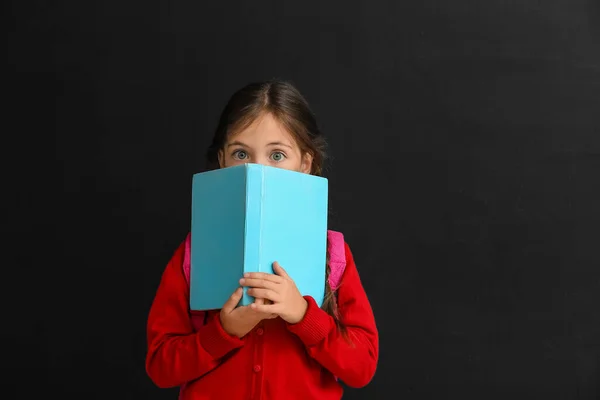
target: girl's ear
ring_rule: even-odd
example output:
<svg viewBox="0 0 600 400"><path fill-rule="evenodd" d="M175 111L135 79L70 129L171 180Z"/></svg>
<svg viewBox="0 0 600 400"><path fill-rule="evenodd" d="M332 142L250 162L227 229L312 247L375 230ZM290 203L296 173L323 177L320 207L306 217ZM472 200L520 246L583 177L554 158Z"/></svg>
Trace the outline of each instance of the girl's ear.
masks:
<svg viewBox="0 0 600 400"><path fill-rule="evenodd" d="M224 168L224 157L223 150L219 150L218 153L218 158L219 166L220 168Z"/></svg>
<svg viewBox="0 0 600 400"><path fill-rule="evenodd" d="M312 169L313 157L310 153L306 152L302 157L301 172L308 174L310 174Z"/></svg>

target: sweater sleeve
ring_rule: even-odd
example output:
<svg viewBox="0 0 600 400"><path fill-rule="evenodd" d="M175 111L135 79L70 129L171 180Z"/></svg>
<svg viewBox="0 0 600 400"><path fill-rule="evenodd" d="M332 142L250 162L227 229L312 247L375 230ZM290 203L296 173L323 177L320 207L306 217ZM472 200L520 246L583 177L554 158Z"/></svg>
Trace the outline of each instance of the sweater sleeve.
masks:
<svg viewBox="0 0 600 400"><path fill-rule="evenodd" d="M347 263L338 292L338 304L341 320L347 328L347 338L343 336L338 329L333 318L325 311L320 308L312 297L306 296L308 303L308 308L303 320L296 324L288 324L288 329L299 337L304 344L310 356L350 387L358 388L366 386L374 376L378 360L379 348L379 338L372 309L359 277L350 249L346 243L346 255Z"/></svg>
<svg viewBox="0 0 600 400"><path fill-rule="evenodd" d="M146 370L153 383L162 388L167 388L179 386L202 376L219 365L223 357L235 349L241 347L244 341L225 332L221 325L218 313L209 318L206 323L196 332L192 327L189 311L189 288L182 269L184 247L183 243L175 253L165 269L148 317L147 328L148 351L146 359Z"/></svg>

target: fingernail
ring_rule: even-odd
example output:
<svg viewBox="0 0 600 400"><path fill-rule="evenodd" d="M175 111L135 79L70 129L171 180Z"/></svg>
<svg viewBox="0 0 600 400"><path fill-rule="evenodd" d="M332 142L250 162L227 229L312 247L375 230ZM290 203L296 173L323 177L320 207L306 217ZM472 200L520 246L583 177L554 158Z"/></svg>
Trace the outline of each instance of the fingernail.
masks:
<svg viewBox="0 0 600 400"><path fill-rule="evenodd" d="M245 281L243 277L242 279L239 280L239 282L242 286L243 285Z"/></svg>
<svg viewBox="0 0 600 400"><path fill-rule="evenodd" d="M249 277L249 273L244 273L244 277Z"/></svg>

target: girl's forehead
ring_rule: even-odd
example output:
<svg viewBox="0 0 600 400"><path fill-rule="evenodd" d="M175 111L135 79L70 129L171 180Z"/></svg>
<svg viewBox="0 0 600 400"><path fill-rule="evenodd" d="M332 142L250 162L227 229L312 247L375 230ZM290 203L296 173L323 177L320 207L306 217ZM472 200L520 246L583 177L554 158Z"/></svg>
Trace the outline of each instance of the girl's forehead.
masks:
<svg viewBox="0 0 600 400"><path fill-rule="evenodd" d="M270 143L283 143L291 146L295 146L295 141L293 135L275 118L270 114L264 114L255 120L246 127L238 132L231 134L228 138L228 142L241 142L250 146L257 146L266 145Z"/></svg>

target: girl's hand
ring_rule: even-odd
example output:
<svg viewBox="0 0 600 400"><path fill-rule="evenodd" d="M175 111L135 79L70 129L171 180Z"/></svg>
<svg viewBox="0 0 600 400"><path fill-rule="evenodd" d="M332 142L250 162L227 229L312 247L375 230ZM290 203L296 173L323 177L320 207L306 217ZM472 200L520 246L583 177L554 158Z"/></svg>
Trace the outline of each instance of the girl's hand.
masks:
<svg viewBox="0 0 600 400"><path fill-rule="evenodd" d="M278 262L273 263L274 274L256 272L252 273L246 273L240 281L240 284L249 288L247 292L252 297L265 299L264 304L253 303L249 306L254 310L258 312L278 315L288 323L295 324L301 321L304 317L308 306L307 302L300 293L295 284ZM273 304L268 304L269 300Z"/></svg>
<svg viewBox="0 0 600 400"><path fill-rule="evenodd" d="M228 334L242 338L248 333L262 320L275 318L278 316L274 314L258 312L248 306L236 307L242 297L242 288L238 288L224 304L220 312L220 318L222 327ZM255 298L254 304L260 305L264 304L264 300L259 298Z"/></svg>

